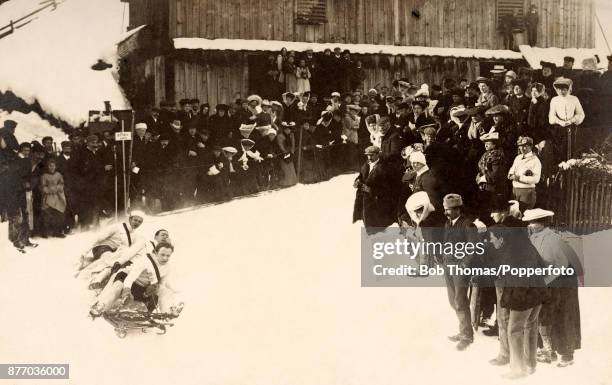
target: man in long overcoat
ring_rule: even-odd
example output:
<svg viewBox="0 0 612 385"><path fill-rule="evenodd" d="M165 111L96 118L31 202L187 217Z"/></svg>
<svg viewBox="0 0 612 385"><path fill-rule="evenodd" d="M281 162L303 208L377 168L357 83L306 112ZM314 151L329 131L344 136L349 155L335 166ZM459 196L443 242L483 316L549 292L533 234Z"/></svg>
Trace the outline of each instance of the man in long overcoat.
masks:
<svg viewBox="0 0 612 385"><path fill-rule="evenodd" d="M380 160L380 149L375 146L369 146L365 151L368 160L362 167L359 174L354 183L354 187L357 189L353 215L353 222L362 220L369 235L378 232L392 224L395 220L395 202L389 193L393 187L390 183L388 172Z"/></svg>

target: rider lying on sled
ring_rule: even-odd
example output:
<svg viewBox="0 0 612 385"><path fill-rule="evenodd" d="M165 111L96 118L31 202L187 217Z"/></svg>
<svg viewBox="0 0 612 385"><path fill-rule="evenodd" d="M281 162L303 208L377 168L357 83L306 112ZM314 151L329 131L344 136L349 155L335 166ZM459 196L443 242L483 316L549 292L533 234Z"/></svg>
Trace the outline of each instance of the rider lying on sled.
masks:
<svg viewBox="0 0 612 385"><path fill-rule="evenodd" d="M152 253L147 253L143 256L139 256L133 259L130 265L122 268L112 275L107 285L98 297L97 301L90 310L91 316L98 316L113 308L118 299L126 296L145 305L149 313L159 307L162 313L174 313L178 307L173 302L173 293L175 292L170 283L170 267L168 262L174 250L174 246L166 242L160 242L155 247Z"/></svg>

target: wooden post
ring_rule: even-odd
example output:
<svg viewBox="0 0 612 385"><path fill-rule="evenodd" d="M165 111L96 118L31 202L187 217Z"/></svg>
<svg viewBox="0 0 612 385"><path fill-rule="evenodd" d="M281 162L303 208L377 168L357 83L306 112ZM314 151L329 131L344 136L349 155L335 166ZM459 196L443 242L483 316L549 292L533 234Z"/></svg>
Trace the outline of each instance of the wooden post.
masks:
<svg viewBox="0 0 612 385"><path fill-rule="evenodd" d="M113 154L114 160L113 164L114 174L114 192L115 212L115 220L118 221L118 185L117 164L116 143L113 146Z"/></svg>
<svg viewBox="0 0 612 385"><path fill-rule="evenodd" d="M134 137L135 117L135 112L136 111L132 110L132 115L130 131L131 131L131 136L129 152L129 160L128 165L130 172L127 176L127 191L125 211L127 215L130 201L129 198L130 187L131 175L131 171L132 157Z"/></svg>
<svg viewBox="0 0 612 385"><path fill-rule="evenodd" d="M302 154L302 150L303 130L303 126L304 125L300 124L299 133L298 146L298 150L297 171L297 177L298 183L300 182L301 168Z"/></svg>

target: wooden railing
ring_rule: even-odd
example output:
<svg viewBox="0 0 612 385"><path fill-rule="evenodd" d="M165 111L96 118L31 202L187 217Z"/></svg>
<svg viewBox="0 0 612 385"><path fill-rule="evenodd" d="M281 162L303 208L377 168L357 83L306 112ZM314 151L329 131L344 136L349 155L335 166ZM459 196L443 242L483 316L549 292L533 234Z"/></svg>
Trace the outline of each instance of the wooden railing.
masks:
<svg viewBox="0 0 612 385"><path fill-rule="evenodd" d="M554 222L557 227L566 229L578 235L587 234L607 229L612 228L612 175L587 169L582 168L560 171L550 184L548 190L548 207L555 212Z"/></svg>

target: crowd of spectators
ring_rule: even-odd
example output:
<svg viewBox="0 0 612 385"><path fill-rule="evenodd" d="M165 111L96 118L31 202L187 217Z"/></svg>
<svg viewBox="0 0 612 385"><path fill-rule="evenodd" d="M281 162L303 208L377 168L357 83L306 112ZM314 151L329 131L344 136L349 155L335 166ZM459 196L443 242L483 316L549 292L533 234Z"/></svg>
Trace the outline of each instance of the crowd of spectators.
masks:
<svg viewBox="0 0 612 385"><path fill-rule="evenodd" d="M195 99L161 102L160 106L138 112L127 167L131 205L157 212L203 203L217 202L265 190L321 181L344 172L357 172L365 159L364 149L374 144L381 149L381 158L396 174L393 195L402 196L425 185L436 207L441 207L441 199L447 191L460 192L471 211L485 212L495 198L517 198L525 209L544 201L546 180L555 172L557 163L591 144L598 136L576 134L576 127L602 114L597 102L611 96L610 70L601 75L585 62L582 71L575 71L570 57L562 69L543 61L541 70L518 69L518 73L496 66L489 77L469 82L465 79L447 79L440 85L414 84L404 78L366 91L362 90L363 76L359 62L353 63L348 52L337 49L315 57L310 50L300 57L297 66L280 77L281 70L295 62L296 54L283 50L276 58L271 54L268 75L275 78L264 97L255 94L232 103L210 106ZM86 229L97 223L100 216L113 216L116 199L121 201L122 177L115 195L115 176L123 171L112 132L91 133L85 128L76 129L59 147L48 137L41 142L18 143L15 137L16 122L8 120L1 131L0 165L1 169L0 211L3 219L11 219L11 240L20 251L30 244L28 232L38 236L61 236L76 226ZM533 154L537 169L514 160L521 146ZM426 174L409 160L412 152L425 154ZM392 219L398 220L403 205L399 202ZM517 173L526 168L537 175L521 176ZM508 182L507 171L514 175Z"/></svg>

